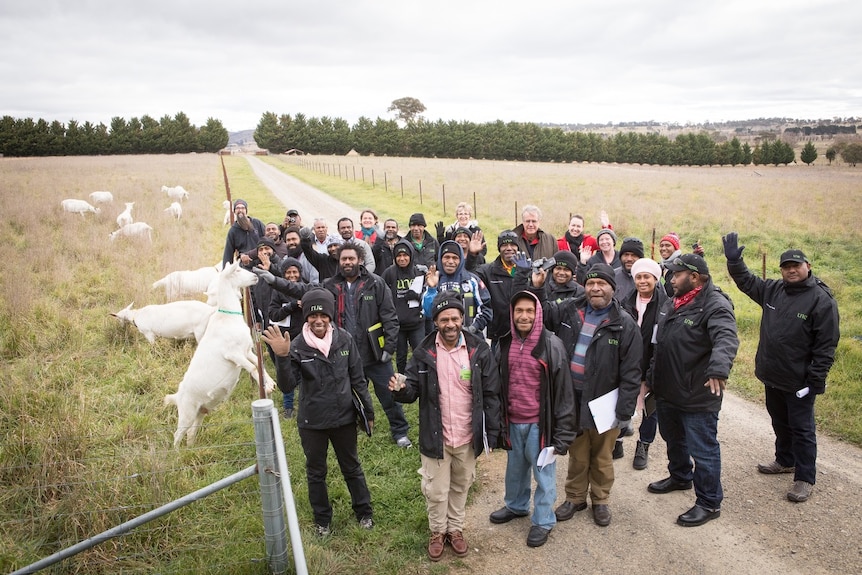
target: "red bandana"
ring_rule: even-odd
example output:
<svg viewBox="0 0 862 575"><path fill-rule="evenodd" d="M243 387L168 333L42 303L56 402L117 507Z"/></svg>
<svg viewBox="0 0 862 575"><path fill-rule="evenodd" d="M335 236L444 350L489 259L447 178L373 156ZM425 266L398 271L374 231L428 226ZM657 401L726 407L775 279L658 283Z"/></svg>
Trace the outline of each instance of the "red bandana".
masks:
<svg viewBox="0 0 862 575"><path fill-rule="evenodd" d="M693 289L687 293L682 296L674 298L674 310L688 303L702 290L703 286L702 285Z"/></svg>

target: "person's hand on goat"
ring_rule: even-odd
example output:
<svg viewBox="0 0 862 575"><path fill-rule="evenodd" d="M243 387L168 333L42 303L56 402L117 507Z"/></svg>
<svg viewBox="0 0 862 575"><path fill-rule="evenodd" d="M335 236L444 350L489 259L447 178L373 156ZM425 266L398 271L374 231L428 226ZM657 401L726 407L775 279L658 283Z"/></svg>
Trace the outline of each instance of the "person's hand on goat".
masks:
<svg viewBox="0 0 862 575"><path fill-rule="evenodd" d="M285 357L289 354L291 341L289 334L283 334L278 326L270 324L261 334L261 339L268 344L275 354L280 357Z"/></svg>

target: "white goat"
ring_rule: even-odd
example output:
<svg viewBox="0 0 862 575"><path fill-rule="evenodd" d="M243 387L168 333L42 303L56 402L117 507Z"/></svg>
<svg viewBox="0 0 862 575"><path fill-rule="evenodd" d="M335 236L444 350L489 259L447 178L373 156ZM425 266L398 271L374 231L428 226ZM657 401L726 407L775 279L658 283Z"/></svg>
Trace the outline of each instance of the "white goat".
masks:
<svg viewBox="0 0 862 575"><path fill-rule="evenodd" d="M109 191L94 191L88 195L94 204L105 203L111 203L114 199L112 193Z"/></svg>
<svg viewBox="0 0 862 575"><path fill-rule="evenodd" d="M177 447L185 435L187 445L192 445L204 415L229 398L237 383L242 369L248 371L253 379L258 383L257 357L253 350L253 342L249 328L242 314L240 299L236 293L240 288L253 285L258 281L256 275L240 267L238 260L224 269L219 273L218 292L218 309L210 319L203 337L199 343L176 393L164 396L165 405L175 404L178 412L178 425L174 437L174 446ZM264 371L264 388L268 396L274 387L273 379Z"/></svg>
<svg viewBox="0 0 862 575"><path fill-rule="evenodd" d="M188 199L189 195L187 191L181 186L168 187L163 185L161 191L167 194L169 198L176 200L183 200Z"/></svg>
<svg viewBox="0 0 862 575"><path fill-rule="evenodd" d="M136 222L128 224L113 232L109 233L109 238L112 242L118 237L137 237L141 238L145 237L152 243L152 230L154 229L144 222Z"/></svg>
<svg viewBox="0 0 862 575"><path fill-rule="evenodd" d="M126 225L133 223L133 219L131 213L135 202L125 202L125 210L119 214L116 220L119 229Z"/></svg>
<svg viewBox="0 0 862 575"><path fill-rule="evenodd" d="M213 266L190 270L174 271L152 284L152 289L164 288L168 300L174 300L189 295L197 295L202 293L206 293L210 285L217 280L221 269L221 262L217 266Z"/></svg>
<svg viewBox="0 0 862 575"><path fill-rule="evenodd" d="M193 336L198 343L204 335L209 320L216 308L200 301L192 300L186 300L157 305L150 305L137 309L132 309L133 303L118 312L110 315L121 320L134 324L150 343L154 343L156 337L162 337L176 339L189 339Z"/></svg>
<svg viewBox="0 0 862 575"><path fill-rule="evenodd" d="M65 212L74 213L79 213L83 217L86 212L91 212L97 214L101 212L100 208L95 207L88 203L87 201L78 199L63 199L61 204Z"/></svg>
<svg viewBox="0 0 862 575"><path fill-rule="evenodd" d="M230 201L224 200L222 205L225 210L224 220L223 221L223 225L228 225L231 220L231 205Z"/></svg>
<svg viewBox="0 0 862 575"><path fill-rule="evenodd" d="M182 215L182 208L181 204L175 201L176 202L172 202L170 206L163 211L168 214L177 219L180 219Z"/></svg>

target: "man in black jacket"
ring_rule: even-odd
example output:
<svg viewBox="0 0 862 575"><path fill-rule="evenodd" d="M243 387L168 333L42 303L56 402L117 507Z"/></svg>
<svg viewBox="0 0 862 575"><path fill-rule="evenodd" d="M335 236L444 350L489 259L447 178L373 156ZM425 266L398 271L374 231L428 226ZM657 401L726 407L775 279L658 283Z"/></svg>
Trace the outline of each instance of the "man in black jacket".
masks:
<svg viewBox="0 0 862 575"><path fill-rule="evenodd" d="M322 284L335 295L336 309L333 320L336 325L345 329L353 336L362 358L365 377L372 381L377 396L388 418L393 439L399 447L407 448L413 446L407 435L409 427L400 404L394 401L388 387L390 378L394 373L391 360L396 347L398 323L391 292L380 277L367 271L361 264L364 255L363 244L351 240L340 245L338 251L339 271ZM255 268L255 272L275 289L302 300L304 293L315 286L289 281Z"/></svg>
<svg viewBox="0 0 862 575"><path fill-rule="evenodd" d="M667 263L667 268L673 272L674 297L667 301L659 316L655 347L647 383L656 396L659 428L667 449L669 477L649 484L648 492L660 494L695 488L696 504L676 519L679 525L687 527L698 526L719 517L723 493L721 482L721 458L717 427L724 391L738 347L737 328L731 301L712 281L705 260L697 254L684 254Z"/></svg>
<svg viewBox="0 0 862 575"><path fill-rule="evenodd" d="M463 535L468 491L475 477L476 458L486 449L496 446L501 424L499 375L489 347L483 338L463 330L464 308L460 293L443 291L435 299L432 306L433 319L437 329L424 339L411 358L405 376L395 375L389 382L397 401L413 402L419 399L419 447L422 464L420 471L431 533L428 549L429 558L434 562L440 559L447 541L457 556L467 555L468 547Z"/></svg>
<svg viewBox="0 0 862 575"><path fill-rule="evenodd" d="M816 477L816 434L814 406L816 396L825 392L827 375L834 361L835 351L840 337L837 305L829 288L811 273L811 264L801 250L788 250L780 256L781 280L764 280L751 273L742 258L743 246L739 246L737 232L730 232L723 239L728 270L739 289L762 307L759 342L755 360L755 375L764 383L766 408L771 417L775 436L775 458L771 463L758 465L758 470L765 474L794 473L794 482L786 497L792 502L804 502L811 496Z"/></svg>
<svg viewBox="0 0 862 575"><path fill-rule="evenodd" d="M642 341L637 325L631 316L623 310L614 296L615 285L613 267L600 263L594 265L586 272L585 295L559 302L543 301L545 326L556 334L563 342L574 388L577 434L569 448L568 470L565 486L566 500L554 511L558 520L565 521L587 508L587 496L591 499L594 523L607 527L611 521L609 500L615 477L612 455L615 443L621 431L628 428L635 409L641 378ZM617 395L613 405L613 420L601 429L588 403L616 390ZM535 284L542 285L544 281L544 270L537 270L532 277Z"/></svg>
<svg viewBox="0 0 862 575"><path fill-rule="evenodd" d="M245 255L245 252L256 249L258 240L265 236L265 226L259 219L248 216L248 203L242 199L237 199L234 203L235 222L229 228L226 238L222 262L225 267L234 261L235 254L240 257L242 265L248 265L250 261L249 257Z"/></svg>
<svg viewBox="0 0 862 575"><path fill-rule="evenodd" d="M486 336L491 340L491 350L496 350L499 339L508 333L510 329L510 314L511 296L513 292L513 282L516 270L514 260L518 250L518 235L510 230L505 230L498 235L497 244L499 256L494 260L477 268L476 274L482 281L489 292L491 297L492 319L487 328Z"/></svg>

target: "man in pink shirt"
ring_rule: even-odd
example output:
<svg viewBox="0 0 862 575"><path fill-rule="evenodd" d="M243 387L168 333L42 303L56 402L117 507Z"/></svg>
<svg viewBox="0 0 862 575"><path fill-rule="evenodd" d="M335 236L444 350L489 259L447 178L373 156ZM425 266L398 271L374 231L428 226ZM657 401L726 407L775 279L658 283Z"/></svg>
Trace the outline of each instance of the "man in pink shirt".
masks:
<svg viewBox="0 0 862 575"><path fill-rule="evenodd" d="M432 316L436 329L422 341L407 364L406 375L396 374L391 378L389 386L395 400L404 404L419 400L419 447L422 465L420 470L422 491L425 497L431 535L428 547L429 558L433 561L441 560L447 542L458 557L467 555L468 547L463 535L468 491L474 479L476 459L484 450L496 445L501 423L499 375L489 347L484 338L463 330L464 306L459 292L443 291L432 302Z"/></svg>

